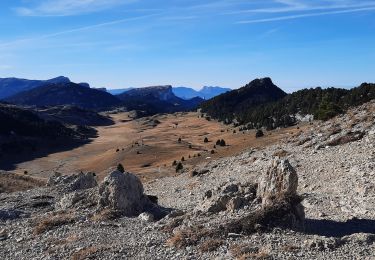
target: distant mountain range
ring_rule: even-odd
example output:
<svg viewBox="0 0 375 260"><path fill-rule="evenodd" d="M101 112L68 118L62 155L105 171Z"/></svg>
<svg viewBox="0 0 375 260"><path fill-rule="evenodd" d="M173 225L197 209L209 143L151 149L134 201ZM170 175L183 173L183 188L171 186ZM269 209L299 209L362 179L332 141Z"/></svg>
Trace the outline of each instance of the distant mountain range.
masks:
<svg viewBox="0 0 375 260"><path fill-rule="evenodd" d="M19 105L38 106L36 107L47 106L71 105L86 109L97 110L103 110L113 108L121 105L121 101L114 96L104 91L94 89L71 82L63 82L65 83L47 84L17 94L6 99L7 102Z"/></svg>
<svg viewBox="0 0 375 260"><path fill-rule="evenodd" d="M345 111L352 106L360 105L375 98L375 85L365 83L354 89L326 88L304 89L293 93L289 95L275 85L270 78L255 79L240 89L229 91L225 88L215 87L205 87L198 91L184 87L174 88L170 85L116 90L122 94L114 95L107 92L105 88L95 89L86 83L73 83L67 78L62 76L48 80L31 80L12 78L0 79L0 100L23 107L29 106L43 119L52 120L70 124L103 125L112 124L105 118L101 118L95 114L91 114L85 110L98 111L110 110L120 108L125 108L129 111L136 110L138 115L151 115L159 113L169 113L194 110L200 107L204 113L220 121L241 125L245 128L254 128L265 127L269 129L289 126L295 123L302 115L313 115L315 119L325 120Z"/></svg>
<svg viewBox="0 0 375 260"><path fill-rule="evenodd" d="M198 97L207 100L232 90L232 89L228 88L216 87L209 87L205 86L200 90L196 90L192 88L184 87L172 87L172 90L174 94L178 97L186 100ZM117 95L122 94L135 88L125 88L121 89L110 89L107 91L113 95Z"/></svg>
<svg viewBox="0 0 375 260"><path fill-rule="evenodd" d="M176 96L177 96L184 99L190 99L195 97L199 97L206 100L210 99L214 97L232 90L233 89L218 87L205 86L200 90L198 91L191 88L185 87L176 87L172 89Z"/></svg>
<svg viewBox="0 0 375 260"><path fill-rule="evenodd" d="M12 96L21 92L30 90L37 87L48 84L69 83L70 79L66 77L61 76L48 80L33 80L14 78L0 78L0 99L4 99Z"/></svg>
<svg viewBox="0 0 375 260"><path fill-rule="evenodd" d="M186 87L172 87L172 90L175 95L176 96L183 99L187 100L198 97L207 100L231 90L230 88L214 87L205 86L200 90L198 91L192 88ZM135 88L125 88L123 89L111 89L107 90L110 94L117 95L122 94Z"/></svg>
<svg viewBox="0 0 375 260"><path fill-rule="evenodd" d="M134 89L128 89L114 90L107 92L106 88L91 88L88 83L81 83L77 84L72 82L66 77L58 77L50 80L32 80L12 78L0 79L0 99L9 103L24 106L44 107L69 106L74 106L83 109L98 111L103 110L108 110L119 107L124 107L130 110L138 110L148 115L152 114L185 111L196 109L203 99L198 97L190 99L183 99L176 96L173 92L171 86L158 86ZM110 93L121 93L116 96ZM61 109L61 114L65 111Z"/></svg>
<svg viewBox="0 0 375 260"><path fill-rule="evenodd" d="M195 98L187 100L178 97L174 94L172 90L172 86L166 85L168 86L159 86L142 88L138 88L132 89L121 94L116 96L125 103L128 110L138 110L143 111L147 114L164 113L170 113L180 111L185 111L195 109L204 100L200 98Z"/></svg>

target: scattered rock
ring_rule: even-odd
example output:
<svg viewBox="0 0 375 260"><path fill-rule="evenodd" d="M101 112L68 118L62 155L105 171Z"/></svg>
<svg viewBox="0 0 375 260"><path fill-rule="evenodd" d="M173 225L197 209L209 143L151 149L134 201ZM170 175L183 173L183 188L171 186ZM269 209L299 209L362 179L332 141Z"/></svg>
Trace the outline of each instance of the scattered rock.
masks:
<svg viewBox="0 0 375 260"><path fill-rule="evenodd" d="M334 250L341 246L343 244L341 240L337 238L332 238L316 237L312 238L314 239L306 240L304 243L306 248L310 249L311 250L323 251L330 250Z"/></svg>
<svg viewBox="0 0 375 260"><path fill-rule="evenodd" d="M168 214L167 217L168 218L175 218L180 217L186 214L185 213L185 212L181 210L174 210Z"/></svg>
<svg viewBox="0 0 375 260"><path fill-rule="evenodd" d="M201 168L199 169L195 169L190 172L190 176L192 177L201 176L206 174L209 173L209 170L205 168Z"/></svg>
<svg viewBox="0 0 375 260"><path fill-rule="evenodd" d="M80 209L84 209L96 206L97 204L97 199L98 197L97 190L84 190L82 191L77 191L65 194L59 201L57 204L57 208L64 210L73 208Z"/></svg>
<svg viewBox="0 0 375 260"><path fill-rule="evenodd" d="M5 229L1 229L0 232L0 241L5 240L8 238L8 234L6 230Z"/></svg>
<svg viewBox="0 0 375 260"><path fill-rule="evenodd" d="M153 222L154 220L154 216L151 214L147 212L144 212L142 213L137 217L143 221L148 222Z"/></svg>
<svg viewBox="0 0 375 260"><path fill-rule="evenodd" d="M244 198L238 196L238 197L231 198L227 204L226 205L226 209L233 212L237 210L238 210L243 207L243 206L246 202Z"/></svg>
<svg viewBox="0 0 375 260"><path fill-rule="evenodd" d="M90 172L86 173L81 173L73 175L67 176L61 176L60 174L56 174L53 176L49 178L47 185L49 186L64 185L67 191L74 191L88 189L92 188L97 186L96 176L95 173Z"/></svg>
<svg viewBox="0 0 375 260"><path fill-rule="evenodd" d="M346 243L350 242L355 243L362 245L370 245L374 243L375 241L375 234L365 233L355 233L350 235L342 237L342 241Z"/></svg>
<svg viewBox="0 0 375 260"><path fill-rule="evenodd" d="M327 143L328 146L333 146L342 145L351 142L357 141L363 138L365 134L365 133L361 131L357 131L353 132L349 131L344 133L338 137L335 138Z"/></svg>
<svg viewBox="0 0 375 260"><path fill-rule="evenodd" d="M201 204L197 206L195 210L198 212L207 213L217 213L223 211L236 211L252 203L255 198L256 194L256 189L257 185L255 184L248 183L244 185L231 183L226 185L222 188L218 188L215 193L211 190L206 191Z"/></svg>

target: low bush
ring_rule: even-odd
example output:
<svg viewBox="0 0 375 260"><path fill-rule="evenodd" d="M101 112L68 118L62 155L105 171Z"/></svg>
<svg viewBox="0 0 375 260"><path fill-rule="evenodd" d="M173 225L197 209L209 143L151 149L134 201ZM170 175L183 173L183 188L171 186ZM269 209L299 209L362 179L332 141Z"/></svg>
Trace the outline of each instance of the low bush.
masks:
<svg viewBox="0 0 375 260"><path fill-rule="evenodd" d="M176 166L176 173L182 170L183 169L183 165L180 161Z"/></svg>
<svg viewBox="0 0 375 260"><path fill-rule="evenodd" d="M259 138L264 136L264 134L262 130L260 129L258 129L255 136L257 137L255 138Z"/></svg>

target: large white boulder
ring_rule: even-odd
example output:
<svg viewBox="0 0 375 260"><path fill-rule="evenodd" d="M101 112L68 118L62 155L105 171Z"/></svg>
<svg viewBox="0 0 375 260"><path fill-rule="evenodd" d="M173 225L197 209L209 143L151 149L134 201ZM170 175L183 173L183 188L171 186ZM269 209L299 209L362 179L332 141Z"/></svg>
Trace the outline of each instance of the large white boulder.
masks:
<svg viewBox="0 0 375 260"><path fill-rule="evenodd" d="M145 208L150 202L146 195L144 195L144 191L143 186L139 178L132 174L127 172L123 173L116 170L111 173L106 177L102 183L99 188L99 197L98 206L102 209L106 208L122 212L123 215L131 217L132 216L137 216L143 212Z"/></svg>

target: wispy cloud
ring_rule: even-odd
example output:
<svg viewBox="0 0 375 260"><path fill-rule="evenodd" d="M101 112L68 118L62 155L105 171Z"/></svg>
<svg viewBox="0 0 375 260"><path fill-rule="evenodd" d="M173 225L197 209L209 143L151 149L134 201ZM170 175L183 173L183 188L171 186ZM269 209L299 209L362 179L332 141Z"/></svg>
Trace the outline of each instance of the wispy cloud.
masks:
<svg viewBox="0 0 375 260"><path fill-rule="evenodd" d="M238 24L248 24L261 23L278 21L289 20L311 17L313 17L331 15L340 14L351 13L360 12L373 11L375 10L375 6L370 6L372 7L359 8L331 11L319 12L309 13L290 15L284 16L280 16L268 18L244 20L236 22Z"/></svg>
<svg viewBox="0 0 375 260"><path fill-rule="evenodd" d="M346 9L362 8L375 7L375 2L363 1L358 1L354 2L350 1L318 1L306 3L305 1L301 0L297 1L285 0L276 0L273 2L277 5L267 8L253 8L242 10L238 10L226 13L227 14L271 14L284 13L301 12L322 11Z"/></svg>
<svg viewBox="0 0 375 260"><path fill-rule="evenodd" d="M31 5L27 6L23 6L15 8L16 12L20 15L25 16L67 16L95 12L116 7L122 5L139 1L137 0L40 0L36 1L31 1Z"/></svg>
<svg viewBox="0 0 375 260"><path fill-rule="evenodd" d="M10 47L15 45L18 44L26 43L32 41L47 39L78 32L91 30L92 29L104 27L113 25L118 24L134 21L148 18L160 16L161 14L157 13L159 14L153 14L135 17L115 20L108 22L100 23L88 26L81 27L73 29L55 32L55 33L46 34L34 37L21 39L16 40L7 42L0 43L0 48Z"/></svg>
<svg viewBox="0 0 375 260"><path fill-rule="evenodd" d="M198 18L200 17L196 16L191 15L189 16L166 16L161 18L161 20L173 21L186 20L193 20Z"/></svg>

